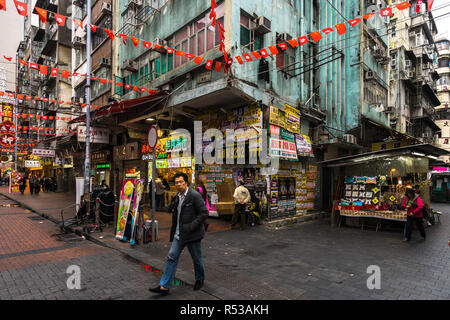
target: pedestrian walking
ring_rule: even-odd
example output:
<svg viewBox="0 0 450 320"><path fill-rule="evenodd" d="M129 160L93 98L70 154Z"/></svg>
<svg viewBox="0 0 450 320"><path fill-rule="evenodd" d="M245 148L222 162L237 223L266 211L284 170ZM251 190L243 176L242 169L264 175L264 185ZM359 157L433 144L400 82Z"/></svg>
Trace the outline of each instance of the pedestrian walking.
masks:
<svg viewBox="0 0 450 320"><path fill-rule="evenodd" d="M156 210L159 211L161 210L164 204L164 197L165 189L162 181L160 177L157 177L156 181L155 179L155 194L156 206Z"/></svg>
<svg viewBox="0 0 450 320"><path fill-rule="evenodd" d="M187 246L194 264L195 280L194 290L199 290L203 285L205 278L205 273L203 259L201 251L201 241L205 234L204 223L208 216L208 212L200 194L194 190L188 187L188 177L185 173L179 172L174 175L174 181L178 192L172 201L169 210L172 214L172 224L170 236L170 240L172 243L167 260L164 273L160 281L159 286L149 289L149 291L166 295L169 291L175 276L176 271L179 258L185 246Z"/></svg>
<svg viewBox="0 0 450 320"><path fill-rule="evenodd" d="M248 190L244 185L244 182L241 180L238 187L235 189L233 197L235 202L235 211L232 218L232 222L231 226L234 227L239 217L240 217L240 229L243 230L245 229L246 221L246 205L250 202L251 198L250 194Z"/></svg>
<svg viewBox="0 0 450 320"><path fill-rule="evenodd" d="M29 180L30 195L31 194L32 196L35 190L36 177L33 175L32 175Z"/></svg>
<svg viewBox="0 0 450 320"><path fill-rule="evenodd" d="M421 240L425 240L426 236L424 227L423 222L423 202L420 196L415 193L413 189L410 188L406 190L405 197L401 206L407 209L407 217L405 235L403 242L409 242L411 238L412 228L413 223L415 223L420 232L421 236Z"/></svg>

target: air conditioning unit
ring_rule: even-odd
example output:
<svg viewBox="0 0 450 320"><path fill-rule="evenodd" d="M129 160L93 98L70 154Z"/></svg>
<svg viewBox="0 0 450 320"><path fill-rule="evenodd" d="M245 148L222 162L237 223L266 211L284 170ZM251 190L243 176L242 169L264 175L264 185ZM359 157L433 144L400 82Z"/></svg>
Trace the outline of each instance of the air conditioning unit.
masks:
<svg viewBox="0 0 450 320"><path fill-rule="evenodd" d="M100 58L99 60L99 64L103 66L110 66L110 60L107 58Z"/></svg>
<svg viewBox="0 0 450 320"><path fill-rule="evenodd" d="M398 59L395 58L391 59L391 67L392 69L396 69L397 64L397 60Z"/></svg>
<svg viewBox="0 0 450 320"><path fill-rule="evenodd" d="M372 71L373 70L369 70L365 72L365 80L377 79L376 78L376 72Z"/></svg>
<svg viewBox="0 0 450 320"><path fill-rule="evenodd" d="M292 35L291 37L288 33L280 33L282 34L278 34L278 38L277 40L284 42L285 42L292 39Z"/></svg>
<svg viewBox="0 0 450 320"><path fill-rule="evenodd" d="M103 4L102 2L102 6L101 9L102 13L106 14L107 13L111 13L112 11L112 7L110 3L108 3L104 2Z"/></svg>
<svg viewBox="0 0 450 320"><path fill-rule="evenodd" d="M263 16L261 16L256 19L254 28L253 29L256 33L261 34L265 34L271 32L271 21L265 17Z"/></svg>
<svg viewBox="0 0 450 320"><path fill-rule="evenodd" d="M79 97L71 97L71 102L74 103L79 103L80 102Z"/></svg>
<svg viewBox="0 0 450 320"><path fill-rule="evenodd" d="M412 65L412 61L410 60L405 60L405 66L406 68L410 68Z"/></svg>
<svg viewBox="0 0 450 320"><path fill-rule="evenodd" d="M142 0L128 0L128 6L131 7L137 7L142 6Z"/></svg>
<svg viewBox="0 0 450 320"><path fill-rule="evenodd" d="M349 134L344 134L343 138L345 142L355 144L357 144L357 140L356 136Z"/></svg>
<svg viewBox="0 0 450 320"><path fill-rule="evenodd" d="M72 42L75 48L79 48L86 45L86 43L85 39L81 37L76 36L74 37Z"/></svg>
<svg viewBox="0 0 450 320"><path fill-rule="evenodd" d="M127 59L123 62L122 67L123 70L127 70L133 72L134 72L138 70L138 66L136 61L133 61L129 59Z"/></svg>

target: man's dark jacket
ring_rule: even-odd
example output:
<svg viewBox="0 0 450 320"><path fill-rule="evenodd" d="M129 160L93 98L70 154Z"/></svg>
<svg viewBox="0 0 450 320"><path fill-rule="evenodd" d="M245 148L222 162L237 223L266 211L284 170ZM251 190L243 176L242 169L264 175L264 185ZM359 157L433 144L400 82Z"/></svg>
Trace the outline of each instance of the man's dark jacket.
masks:
<svg viewBox="0 0 450 320"><path fill-rule="evenodd" d="M180 215L180 222L179 237L181 242L184 243L192 242L200 240L204 237L205 233L204 223L209 215L208 211L200 193L190 188L182 204ZM172 224L170 236L170 241L173 241L177 226L178 221L177 217L178 213L179 196L177 195L172 200L169 210L172 214Z"/></svg>

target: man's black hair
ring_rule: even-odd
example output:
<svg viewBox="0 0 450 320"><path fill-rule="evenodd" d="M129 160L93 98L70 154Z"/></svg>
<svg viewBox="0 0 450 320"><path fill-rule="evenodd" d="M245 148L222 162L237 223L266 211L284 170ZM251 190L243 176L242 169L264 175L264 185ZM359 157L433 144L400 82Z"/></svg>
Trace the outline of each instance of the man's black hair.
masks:
<svg viewBox="0 0 450 320"><path fill-rule="evenodd" d="M408 197L408 199L410 194L413 198L415 197L415 193L413 189L407 188L409 189L406 189L405 195L409 196Z"/></svg>
<svg viewBox="0 0 450 320"><path fill-rule="evenodd" d="M174 175L173 180L175 183L175 179L181 177L183 177L184 181L188 184L189 183L187 174L186 174L182 172L178 172Z"/></svg>

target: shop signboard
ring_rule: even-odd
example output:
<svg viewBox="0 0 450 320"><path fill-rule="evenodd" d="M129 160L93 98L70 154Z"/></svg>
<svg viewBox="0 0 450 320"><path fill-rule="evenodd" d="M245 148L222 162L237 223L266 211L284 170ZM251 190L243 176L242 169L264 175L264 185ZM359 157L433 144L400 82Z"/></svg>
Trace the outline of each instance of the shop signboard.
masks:
<svg viewBox="0 0 450 320"><path fill-rule="evenodd" d="M33 149L32 152L33 156L53 157L55 157L55 150L47 149Z"/></svg>
<svg viewBox="0 0 450 320"><path fill-rule="evenodd" d="M180 168L180 158L172 158L167 160L167 167L170 168Z"/></svg>
<svg viewBox="0 0 450 320"><path fill-rule="evenodd" d="M164 169L168 168L167 164L167 160L163 160L157 159L156 162L156 168L159 169Z"/></svg>
<svg viewBox="0 0 450 320"><path fill-rule="evenodd" d="M99 163L101 164L97 164L96 167L98 169L110 169L110 164L108 163Z"/></svg>
<svg viewBox="0 0 450 320"><path fill-rule="evenodd" d="M192 159L187 157L182 157L184 158L180 158L180 167L183 168L188 168L192 167Z"/></svg>
<svg viewBox="0 0 450 320"><path fill-rule="evenodd" d="M23 165L27 168L40 168L41 166L41 161L39 160L25 160L25 165Z"/></svg>
<svg viewBox="0 0 450 320"><path fill-rule="evenodd" d="M269 140L269 156L272 157L290 159L297 159L297 153L296 146L295 142L293 142L285 140L272 137L270 137Z"/></svg>
<svg viewBox="0 0 450 320"><path fill-rule="evenodd" d="M100 163L108 161L108 157L110 153L110 151L96 151L92 153L91 158L92 163Z"/></svg>
<svg viewBox="0 0 450 320"><path fill-rule="evenodd" d="M294 134L282 128L280 128L280 138L283 140L292 141L290 142L295 142L295 138Z"/></svg>
<svg viewBox="0 0 450 320"><path fill-rule="evenodd" d="M270 106L269 109L269 123L279 127L285 128L286 126L286 116L284 110L281 109L273 106Z"/></svg>
<svg viewBox="0 0 450 320"><path fill-rule="evenodd" d="M101 128L91 127L90 130L90 143L108 144L109 142L109 136L110 130L105 128ZM86 140L86 126L78 126L77 130L78 142L85 142Z"/></svg>
<svg viewBox="0 0 450 320"><path fill-rule="evenodd" d="M387 141L389 142L373 143L372 146L372 152L384 150L389 150L406 146L413 144L407 141Z"/></svg>
<svg viewBox="0 0 450 320"><path fill-rule="evenodd" d="M295 136L296 140L297 148L299 154L307 156L311 155L312 151L312 147L310 139L308 136L299 134L296 134Z"/></svg>
<svg viewBox="0 0 450 320"><path fill-rule="evenodd" d="M291 132L299 134L300 132L300 112L296 109L286 104L285 107L286 125L286 129L290 131Z"/></svg>

